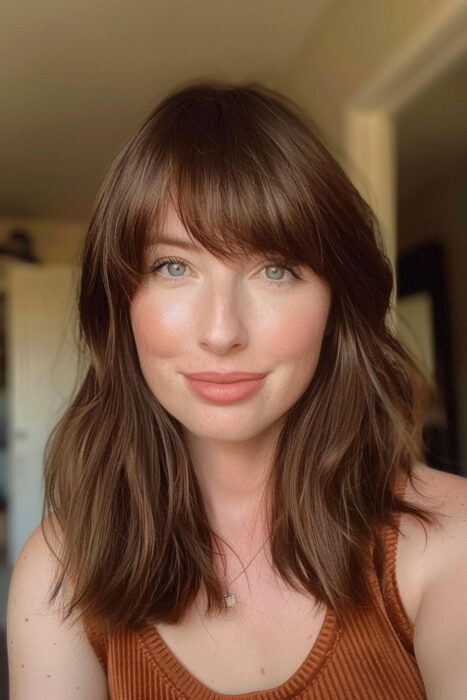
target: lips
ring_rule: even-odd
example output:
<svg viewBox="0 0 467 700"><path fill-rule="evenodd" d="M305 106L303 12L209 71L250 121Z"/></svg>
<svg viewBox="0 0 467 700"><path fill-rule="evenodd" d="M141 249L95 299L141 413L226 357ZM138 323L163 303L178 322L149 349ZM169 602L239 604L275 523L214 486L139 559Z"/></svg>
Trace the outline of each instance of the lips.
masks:
<svg viewBox="0 0 467 700"><path fill-rule="evenodd" d="M200 397L214 404L228 404L247 399L259 391L264 384L265 380L265 375L260 376L256 375L248 374L248 379L238 380L239 373L220 374L224 382L219 382L219 373L215 374L217 381L209 381L197 379L192 376L185 375L185 380L190 388ZM237 377L236 381L231 380L232 376ZM229 381L225 381L228 376ZM243 377L246 373L242 373Z"/></svg>
<svg viewBox="0 0 467 700"><path fill-rule="evenodd" d="M222 384L225 383L231 383L250 380L259 379L265 377L266 373L231 372L228 373L212 372L202 372L198 373L194 373L186 374L185 376L192 379L209 382Z"/></svg>

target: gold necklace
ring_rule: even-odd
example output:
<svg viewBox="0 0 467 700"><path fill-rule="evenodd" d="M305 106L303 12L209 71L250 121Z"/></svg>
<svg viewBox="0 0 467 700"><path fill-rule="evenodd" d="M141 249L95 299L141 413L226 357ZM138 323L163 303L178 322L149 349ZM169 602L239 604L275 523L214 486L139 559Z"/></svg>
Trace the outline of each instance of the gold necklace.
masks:
<svg viewBox="0 0 467 700"><path fill-rule="evenodd" d="M240 576L244 574L259 554L264 547L267 541L267 538L261 546L248 563L236 577L228 583L226 584L227 592L223 596L223 600L222 605L225 607L233 607L237 606L238 602L237 597L235 593L230 591L229 590L230 585L236 581Z"/></svg>

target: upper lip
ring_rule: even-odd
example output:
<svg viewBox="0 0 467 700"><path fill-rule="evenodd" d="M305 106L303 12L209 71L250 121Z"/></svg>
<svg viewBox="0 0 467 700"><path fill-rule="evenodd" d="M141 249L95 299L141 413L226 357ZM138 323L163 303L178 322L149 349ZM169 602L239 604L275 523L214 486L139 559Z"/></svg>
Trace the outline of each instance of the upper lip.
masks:
<svg viewBox="0 0 467 700"><path fill-rule="evenodd" d="M236 372L216 372L211 371L207 372L191 373L185 375L185 376L203 381L210 381L216 383L229 383L247 380L258 379L264 377L266 373Z"/></svg>

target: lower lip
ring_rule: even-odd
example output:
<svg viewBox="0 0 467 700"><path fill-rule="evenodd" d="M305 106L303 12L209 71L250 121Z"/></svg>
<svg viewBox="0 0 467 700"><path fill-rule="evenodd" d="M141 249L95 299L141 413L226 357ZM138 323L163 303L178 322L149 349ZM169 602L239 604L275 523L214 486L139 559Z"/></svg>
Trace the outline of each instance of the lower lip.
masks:
<svg viewBox="0 0 467 700"><path fill-rule="evenodd" d="M213 402L222 403L230 403L248 397L258 390L264 383L265 377L257 379L248 380L230 383L215 383L198 380L185 376L188 384L199 396Z"/></svg>

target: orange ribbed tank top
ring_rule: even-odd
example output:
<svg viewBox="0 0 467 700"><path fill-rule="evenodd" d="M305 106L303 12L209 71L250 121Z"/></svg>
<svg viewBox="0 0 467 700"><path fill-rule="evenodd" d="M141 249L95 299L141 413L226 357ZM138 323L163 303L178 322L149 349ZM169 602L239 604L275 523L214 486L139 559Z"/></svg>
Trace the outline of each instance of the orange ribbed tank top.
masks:
<svg viewBox="0 0 467 700"><path fill-rule="evenodd" d="M427 698L422 679L414 654L413 639L413 627L402 605L396 579L396 557L398 534L388 527L384 527L386 578L384 588L373 570L372 575L374 606L355 609L344 617L344 623L341 627L333 610L328 608L320 631L308 655L296 672L282 684L271 689L239 694L222 694L212 691L187 671L170 650L153 626L137 632L130 630L113 635L102 635L91 623L86 626L87 636L106 672L111 700L179 700L184 699L207 700L283 700L290 698L317 700L422 700ZM403 495L407 476L401 473L396 489L398 496Z"/></svg>

